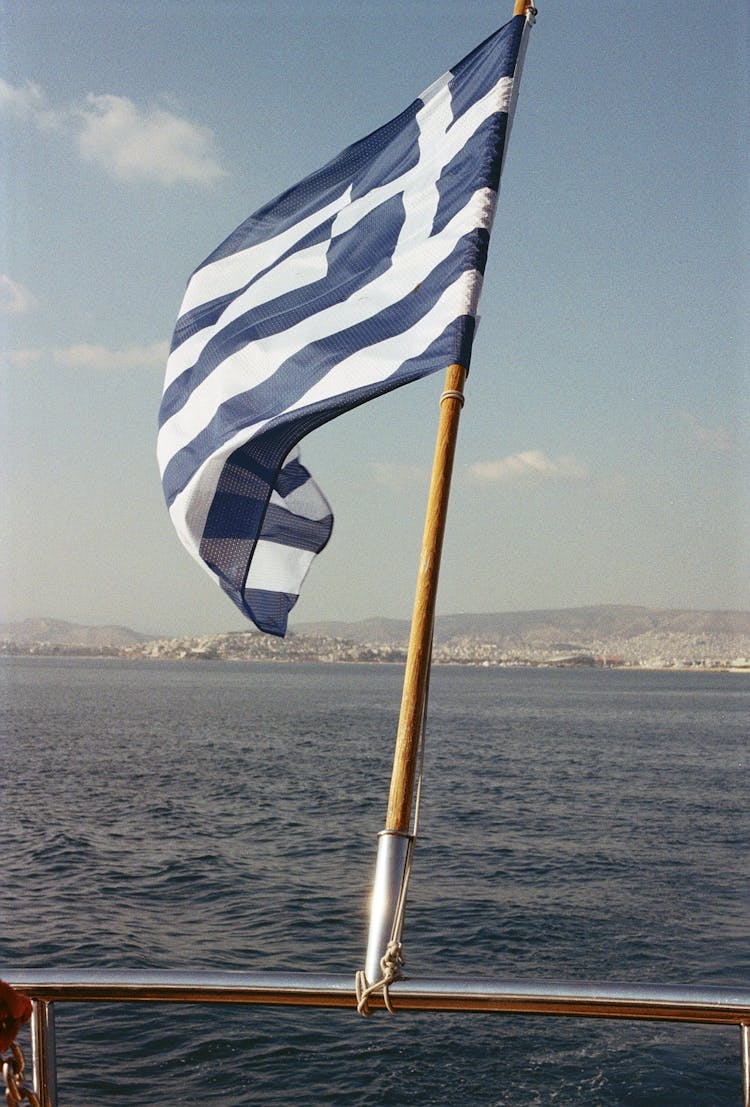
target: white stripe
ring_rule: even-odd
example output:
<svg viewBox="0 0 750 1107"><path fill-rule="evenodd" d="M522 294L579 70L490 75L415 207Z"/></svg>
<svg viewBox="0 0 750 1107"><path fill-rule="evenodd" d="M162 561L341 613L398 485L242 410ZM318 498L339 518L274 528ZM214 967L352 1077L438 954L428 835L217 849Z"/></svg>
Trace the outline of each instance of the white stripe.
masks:
<svg viewBox="0 0 750 1107"><path fill-rule="evenodd" d="M270 502L287 510L298 516L311 520L320 520L326 518L331 512L330 506L315 482L310 479L283 497L275 491L271 494Z"/></svg>
<svg viewBox="0 0 750 1107"><path fill-rule="evenodd" d="M292 593L296 595L315 555L312 551L304 550L260 540L256 544L245 588Z"/></svg>
<svg viewBox="0 0 750 1107"><path fill-rule="evenodd" d="M202 534L221 470L213 480L207 498L207 502L199 502L194 505L184 498L184 494L175 501L169 509L169 514L180 541L191 556L197 560L201 567L211 578L216 583L220 583L220 578L200 556L199 548ZM185 506L190 511L195 506L202 515L202 522L199 532L194 531L191 525L192 515L189 520L185 515ZM197 480L191 487L197 492L200 500L204 490L203 486ZM197 541L195 535L198 534Z"/></svg>

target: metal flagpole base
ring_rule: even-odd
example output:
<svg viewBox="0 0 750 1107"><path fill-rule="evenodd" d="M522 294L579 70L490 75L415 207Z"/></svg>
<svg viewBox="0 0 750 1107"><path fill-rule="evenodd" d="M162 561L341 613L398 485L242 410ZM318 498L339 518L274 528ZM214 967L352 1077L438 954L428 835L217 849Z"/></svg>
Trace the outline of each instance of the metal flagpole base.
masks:
<svg viewBox="0 0 750 1107"><path fill-rule="evenodd" d="M409 847L412 838L410 834L398 831L384 830L378 836L378 847L370 913L370 923L365 968L365 975L369 986L382 978L382 973L380 964L391 938L394 921L405 873Z"/></svg>

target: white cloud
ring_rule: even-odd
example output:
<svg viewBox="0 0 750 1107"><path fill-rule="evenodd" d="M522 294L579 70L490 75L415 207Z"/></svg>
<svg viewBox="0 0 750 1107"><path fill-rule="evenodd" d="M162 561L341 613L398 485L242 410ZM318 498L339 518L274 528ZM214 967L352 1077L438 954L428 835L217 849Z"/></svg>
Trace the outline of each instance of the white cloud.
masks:
<svg viewBox="0 0 750 1107"><path fill-rule="evenodd" d="M97 344L83 343L65 347L16 349L8 354L11 364L21 367L45 363L67 369L79 369L106 372L124 372L143 369L162 368L166 363L168 352L168 342L155 342L150 344L134 345L119 349L113 349Z"/></svg>
<svg viewBox="0 0 750 1107"><path fill-rule="evenodd" d="M37 304L36 299L29 289L14 280L5 274L0 273L0 311L9 314L21 314L29 312L36 308Z"/></svg>
<svg viewBox="0 0 750 1107"><path fill-rule="evenodd" d="M168 342L156 342L145 345L134 345L121 349L110 349L101 345L84 343L64 348L57 348L52 351L54 361L65 368L82 369L91 369L99 371L125 371L133 369L150 368L155 365L165 366L168 354Z"/></svg>
<svg viewBox="0 0 750 1107"><path fill-rule="evenodd" d="M38 364L48 358L48 351L40 347L29 347L31 348L16 349L5 352L4 355L10 365L22 368Z"/></svg>
<svg viewBox="0 0 750 1107"><path fill-rule="evenodd" d="M715 452L728 453L734 451L734 440L730 432L724 426L709 427L703 424L690 412L684 410L677 412L677 416L680 421L688 430L693 441L706 448Z"/></svg>
<svg viewBox="0 0 750 1107"><path fill-rule="evenodd" d="M563 456L553 459L537 449L514 454L498 460L477 462L470 466L468 470L469 476L476 481L487 483L514 483L530 479L545 480L586 480L589 475L587 467L571 456Z"/></svg>
<svg viewBox="0 0 750 1107"><path fill-rule="evenodd" d="M130 99L114 95L89 94L83 104L59 107L51 106L40 86L30 82L17 88L0 79L0 111L31 124L41 131L63 134L73 141L82 159L101 168L115 178L123 180L145 179L168 185L183 182L209 187L226 175L216 153L213 133L209 129L157 106L141 109Z"/></svg>
<svg viewBox="0 0 750 1107"><path fill-rule="evenodd" d="M81 128L77 137L78 148L84 159L98 165L117 178L125 179L148 178L169 185L182 181L210 186L226 174L213 154L213 135L209 130L160 108L141 111L131 100L118 96L89 94L86 108L79 113Z"/></svg>
<svg viewBox="0 0 750 1107"><path fill-rule="evenodd" d="M28 82L23 86L15 87L0 78L0 110L14 118L30 122L42 131L56 130L63 125L64 114L51 108L43 91L39 85L33 82Z"/></svg>

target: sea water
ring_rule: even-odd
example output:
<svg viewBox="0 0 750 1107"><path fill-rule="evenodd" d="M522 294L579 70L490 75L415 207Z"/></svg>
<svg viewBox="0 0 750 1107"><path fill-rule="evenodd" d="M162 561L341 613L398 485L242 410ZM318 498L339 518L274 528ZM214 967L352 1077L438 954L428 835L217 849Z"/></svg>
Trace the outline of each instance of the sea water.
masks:
<svg viewBox="0 0 750 1107"><path fill-rule="evenodd" d="M247 664L15 658L0 665L4 762L1 974L26 968L303 970L353 974L364 962L367 896L385 810L402 675L398 666ZM433 671L420 828L405 929L406 971L416 976L472 975L683 984L749 984L747 870L747 732L750 680L741 674L438 667ZM56 1009L60 1107L151 1103L252 1105L609 1105L721 1107L742 1103L738 1029L489 1015L378 1013L366 1020L350 1011L211 1006L58 1004Z"/></svg>

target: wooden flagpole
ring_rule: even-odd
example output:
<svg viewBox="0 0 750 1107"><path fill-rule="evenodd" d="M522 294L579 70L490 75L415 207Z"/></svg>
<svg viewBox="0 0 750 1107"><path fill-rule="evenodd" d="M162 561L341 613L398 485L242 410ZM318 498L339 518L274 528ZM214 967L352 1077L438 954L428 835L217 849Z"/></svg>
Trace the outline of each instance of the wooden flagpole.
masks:
<svg viewBox="0 0 750 1107"><path fill-rule="evenodd" d="M382 986L386 995L388 983L395 979L401 959L400 935L413 836L410 832L414 789L426 704L431 658L436 595L460 413L467 370L457 363L448 367L444 389L440 401L440 413L423 537L393 763L385 828L380 834L370 912L370 924L365 970L357 975L358 1007L365 1014L368 994ZM532 0L515 0L514 16L523 15L532 22L535 10Z"/></svg>
<svg viewBox="0 0 750 1107"><path fill-rule="evenodd" d="M453 464L466 372L462 366L455 364L448 368L441 403L430 489L428 498L401 703L385 829L402 833L409 832L415 775L431 659L432 636L438 579L447 512Z"/></svg>
<svg viewBox="0 0 750 1107"><path fill-rule="evenodd" d="M364 973L357 975L360 1010L367 1013L366 1000L368 993L392 979L400 958L400 921L405 903L405 882L412 839L410 832L412 802L431 660L432 636L438 579L453 463L466 370L455 363L448 368L440 405L440 413L411 626L385 828L380 834L370 911L370 924ZM360 981L365 989L360 994Z"/></svg>
<svg viewBox="0 0 750 1107"><path fill-rule="evenodd" d="M455 364L448 368L441 406L429 496L428 500L397 734L385 828L386 832L408 833L411 819L412 800L431 658L433 624L439 572L456 441L466 373L462 366ZM524 15L533 7L532 0L515 0L513 16Z"/></svg>

